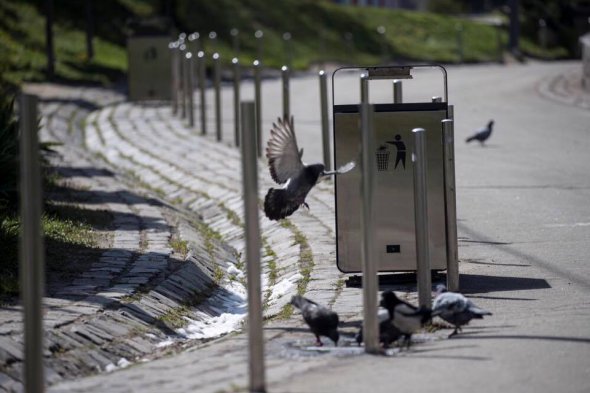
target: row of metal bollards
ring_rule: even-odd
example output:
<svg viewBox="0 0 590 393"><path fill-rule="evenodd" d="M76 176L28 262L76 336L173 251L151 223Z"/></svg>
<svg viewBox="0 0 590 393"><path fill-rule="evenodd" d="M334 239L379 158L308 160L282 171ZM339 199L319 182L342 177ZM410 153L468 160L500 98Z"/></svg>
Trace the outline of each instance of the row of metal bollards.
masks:
<svg viewBox="0 0 590 393"><path fill-rule="evenodd" d="M181 34L178 40L169 44L169 48L172 52L171 72L172 106L172 113L186 119L188 127L195 127L194 114L195 106L193 94L195 87L199 90L200 124L201 134L207 134L206 69L206 54L200 50L195 57L185 44L186 36ZM328 88L326 75L325 71L319 71L319 78L323 152L323 156L326 169L331 169L331 161L329 137L328 94ZM254 60L252 64L252 70L254 82L255 124L255 132L257 144L257 154L260 158L263 152L262 139L262 90L261 86L263 67L259 60ZM222 119L220 54L214 53L211 57L213 63L212 72L214 95L215 130L217 142L223 139ZM234 146L240 146L240 86L242 75L240 63L238 58L232 58L234 121ZM290 104L290 84L291 70L284 65L281 69L282 107L282 117L291 117ZM193 82L195 72L197 76L197 83Z"/></svg>

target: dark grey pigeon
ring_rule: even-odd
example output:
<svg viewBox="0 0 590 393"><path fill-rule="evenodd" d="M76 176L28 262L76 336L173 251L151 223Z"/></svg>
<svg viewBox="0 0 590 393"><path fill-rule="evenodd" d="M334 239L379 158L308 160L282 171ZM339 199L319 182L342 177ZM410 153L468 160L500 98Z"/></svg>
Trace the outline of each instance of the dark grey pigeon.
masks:
<svg viewBox="0 0 590 393"><path fill-rule="evenodd" d="M382 310L379 310L378 316L379 320L379 342L382 344L383 348L387 348L394 342L400 338L402 334L393 324L393 316L387 310L383 310L385 312L381 312ZM363 341L363 331L362 327L361 327L355 338L357 343L359 346Z"/></svg>
<svg viewBox="0 0 590 393"><path fill-rule="evenodd" d="M490 136L491 135L494 122L494 120L490 120L487 125L486 127L483 127L477 130L475 134L471 136L466 139L466 143L468 143L474 140L475 140L479 141L481 145L484 145L484 143Z"/></svg>
<svg viewBox="0 0 590 393"><path fill-rule="evenodd" d="M355 167L355 162L349 162L335 171L325 171L324 165L320 163L305 166L301 159L303 151L298 148L295 134L293 128L293 119L279 119L277 123L273 123L266 149L266 156L268 160L271 178L283 188L270 188L265 198L264 205L264 210L267 217L272 220L279 220L291 215L302 205L309 208L305 200L306 196L321 177L348 172Z"/></svg>
<svg viewBox="0 0 590 393"><path fill-rule="evenodd" d="M339 321L337 313L302 296L296 295L291 298L290 303L298 309L300 310L306 323L310 328L312 332L316 337L318 347L323 345L319 336L325 336L330 338L336 346L339 339L338 325Z"/></svg>
<svg viewBox="0 0 590 393"><path fill-rule="evenodd" d="M432 311L426 307L422 307L418 308L398 298L394 292L390 290L382 293L382 298L380 304L380 306L388 310L389 314L393 316L392 320L393 324L401 333L404 337L405 343L408 348L411 344L411 336L414 333L431 320Z"/></svg>
<svg viewBox="0 0 590 393"><path fill-rule="evenodd" d="M453 325L455 329L449 336L449 338L461 331L461 326L468 324L473 319L483 319L483 315L492 315L492 313L478 307L470 300L461 294L453 292L448 292L444 285L440 284L437 287L437 295L433 303L433 315L437 315L447 322Z"/></svg>

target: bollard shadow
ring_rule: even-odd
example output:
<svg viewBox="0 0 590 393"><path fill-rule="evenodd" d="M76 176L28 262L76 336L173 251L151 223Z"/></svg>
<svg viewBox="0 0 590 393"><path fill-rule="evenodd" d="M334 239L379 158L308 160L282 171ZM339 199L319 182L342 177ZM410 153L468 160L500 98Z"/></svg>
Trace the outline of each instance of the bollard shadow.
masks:
<svg viewBox="0 0 590 393"><path fill-rule="evenodd" d="M59 174L59 176L63 178L80 177L114 177L115 175L113 172L105 168L99 168L90 166L82 167L72 167L57 165L55 165L50 168Z"/></svg>
<svg viewBox="0 0 590 393"><path fill-rule="evenodd" d="M482 334L466 335L460 334L452 338L453 340L488 339L495 340L493 339L502 340L525 340L546 341L567 342L581 344L590 344L590 338L584 337L559 336L541 335L520 335Z"/></svg>
<svg viewBox="0 0 590 393"><path fill-rule="evenodd" d="M513 291L523 290L546 289L552 288L546 279L538 278L501 276L497 276L473 274L460 274L460 292L466 294L478 294L490 292ZM408 290L416 287L416 272L403 272L401 273L388 273L379 275L379 290ZM353 288L362 288L362 276L354 275L347 278L345 282L346 287ZM446 273L433 272L432 276L433 290L437 284L446 282ZM522 297L490 297L496 299L531 301L537 299Z"/></svg>
<svg viewBox="0 0 590 393"><path fill-rule="evenodd" d="M471 294L491 292L524 290L545 289L552 288L545 279L537 278L520 277L500 276L495 276L472 274L460 274L460 284L461 292L465 294ZM525 298L521 300L532 300Z"/></svg>
<svg viewBox="0 0 590 393"><path fill-rule="evenodd" d="M70 104L89 111L94 111L102 108L94 102L87 100L79 98L47 98L39 97L39 103L48 104L54 103L63 104Z"/></svg>

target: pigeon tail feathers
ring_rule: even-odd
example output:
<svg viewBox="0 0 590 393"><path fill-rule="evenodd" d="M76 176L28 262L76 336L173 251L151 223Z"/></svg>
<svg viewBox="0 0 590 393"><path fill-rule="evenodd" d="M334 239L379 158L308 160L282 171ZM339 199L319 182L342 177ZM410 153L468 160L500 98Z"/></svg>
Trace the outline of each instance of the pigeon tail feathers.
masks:
<svg viewBox="0 0 590 393"><path fill-rule="evenodd" d="M294 213L300 206L294 204L289 200L287 191L284 189L280 189L270 188L264 200L264 211L267 217L271 220L280 220Z"/></svg>

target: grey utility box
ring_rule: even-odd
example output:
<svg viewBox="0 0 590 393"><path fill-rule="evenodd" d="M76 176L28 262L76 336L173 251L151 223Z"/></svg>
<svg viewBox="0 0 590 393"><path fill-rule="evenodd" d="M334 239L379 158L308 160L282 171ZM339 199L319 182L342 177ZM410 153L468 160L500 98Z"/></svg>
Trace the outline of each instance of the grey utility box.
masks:
<svg viewBox="0 0 590 393"><path fill-rule="evenodd" d="M360 122L360 98L347 104L337 97L338 91L350 91L350 89L339 90L339 84L356 83L354 79L346 81L346 74L340 81L338 73L369 73L370 97L384 91L375 87L377 83L387 83L386 90L390 103L376 103L370 98L369 103L373 104L373 144L376 148L372 162L375 167L373 217L377 263L377 271L382 272L407 271L416 270L417 263L415 230L413 168L412 156L414 141L412 129L420 127L426 129L427 165L427 185L431 267L434 271L447 269L447 237L445 187L445 158L441 120L452 118L447 101L446 74L443 67L443 97L438 100L429 99L422 102L393 103L392 80L400 78L411 79L414 66L354 69L346 68L335 71L333 75L334 166L338 167L352 159L359 161L361 145ZM337 265L340 270L347 273L361 272L361 169L358 165L354 170L335 179L336 207Z"/></svg>
<svg viewBox="0 0 590 393"><path fill-rule="evenodd" d="M170 69L171 59L171 55L168 45L171 37L167 34L155 34L150 31L147 33L141 31L127 38L128 80L129 99L133 101L152 100L171 100L171 73Z"/></svg>
<svg viewBox="0 0 590 393"><path fill-rule="evenodd" d="M134 101L153 100L170 100L171 96L171 54L168 46L170 41L171 25L171 19L163 17L154 17L152 18L131 18L126 23L126 30L128 35L127 42L128 74L128 84L129 98Z"/></svg>

